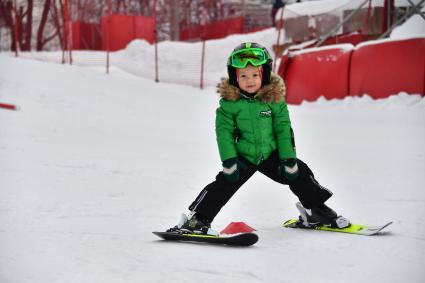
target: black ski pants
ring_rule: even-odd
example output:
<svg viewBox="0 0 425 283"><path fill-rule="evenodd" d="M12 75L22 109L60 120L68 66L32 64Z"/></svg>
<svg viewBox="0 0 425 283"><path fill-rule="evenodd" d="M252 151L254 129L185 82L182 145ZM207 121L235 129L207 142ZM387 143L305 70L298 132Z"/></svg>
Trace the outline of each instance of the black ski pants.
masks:
<svg viewBox="0 0 425 283"><path fill-rule="evenodd" d="M279 158L276 150L271 156L259 165L255 165L240 157L241 162L247 165L247 169L241 169L239 181L233 183L228 181L222 171L217 175L215 181L206 186L200 193L193 203L188 207L192 211L196 211L200 218L212 222L221 209L230 199L236 192L254 173L258 171L273 180L282 184L289 185L290 190L296 195L305 208L312 208L323 203L332 196L332 192L319 184L314 177L313 173L307 165L302 161L298 159L299 176L296 180L292 181L287 180L284 176L280 176L278 173Z"/></svg>

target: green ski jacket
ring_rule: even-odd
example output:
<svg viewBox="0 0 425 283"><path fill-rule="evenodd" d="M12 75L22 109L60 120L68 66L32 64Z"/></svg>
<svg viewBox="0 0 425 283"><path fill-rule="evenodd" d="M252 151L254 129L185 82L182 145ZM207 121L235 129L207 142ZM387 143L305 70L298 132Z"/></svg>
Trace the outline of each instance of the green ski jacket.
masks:
<svg viewBox="0 0 425 283"><path fill-rule="evenodd" d="M277 149L279 154L280 159L296 158L296 154L293 134L287 106L285 100L285 86L283 81L280 77L272 75L270 84L262 87L253 98L248 97L241 94L240 89L230 84L228 80L223 80L218 86L218 91L221 97L220 106L216 111L216 136L221 160L224 161L230 158L241 156L248 160L252 163L257 165L269 157L271 153Z"/></svg>

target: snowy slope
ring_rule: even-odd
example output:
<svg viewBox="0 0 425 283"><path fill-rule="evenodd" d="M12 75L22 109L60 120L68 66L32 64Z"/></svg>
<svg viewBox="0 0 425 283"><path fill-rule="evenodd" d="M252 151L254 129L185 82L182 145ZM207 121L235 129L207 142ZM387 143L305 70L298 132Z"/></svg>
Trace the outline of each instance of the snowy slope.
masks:
<svg viewBox="0 0 425 283"><path fill-rule="evenodd" d="M423 263L425 259L425 178L423 171L425 164L425 99L414 95L400 94L385 100L373 101L367 97L337 101L320 101L290 107L299 157L308 162L320 182L331 189L336 195L327 203L356 223L379 224L393 219L392 233L376 237L367 237L285 229L280 227L283 220L297 215L294 204L296 200L287 187L279 185L258 174L254 176L220 213L213 224L216 229L224 228L230 221L244 221L258 230L261 239L253 248L230 248L160 242L150 231L166 229L177 222L180 214L221 168L215 142L214 112L219 100L212 87L202 91L192 87L154 82L115 70L108 76L95 70L0 56L0 101L19 104L23 110L17 112L0 109L0 283L127 282L316 282L422 282L425 274Z"/></svg>

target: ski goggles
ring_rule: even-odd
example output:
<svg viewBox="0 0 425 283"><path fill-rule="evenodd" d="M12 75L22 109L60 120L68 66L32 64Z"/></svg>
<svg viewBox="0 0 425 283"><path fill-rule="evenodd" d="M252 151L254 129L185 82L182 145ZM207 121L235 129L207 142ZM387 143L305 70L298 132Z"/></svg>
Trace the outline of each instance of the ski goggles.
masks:
<svg viewBox="0 0 425 283"><path fill-rule="evenodd" d="M232 53L230 58L230 62L233 67L238 68L245 68L248 64L249 63L254 66L256 67L262 65L267 62L268 59L266 54L264 50L260 48L247 48L245 49L239 50Z"/></svg>

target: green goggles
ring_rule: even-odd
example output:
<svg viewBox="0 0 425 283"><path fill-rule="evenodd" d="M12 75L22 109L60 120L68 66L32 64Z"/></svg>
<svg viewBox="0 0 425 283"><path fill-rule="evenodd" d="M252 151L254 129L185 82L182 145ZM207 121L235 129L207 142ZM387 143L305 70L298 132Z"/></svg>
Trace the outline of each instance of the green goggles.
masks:
<svg viewBox="0 0 425 283"><path fill-rule="evenodd" d="M245 49L239 50L231 54L230 62L233 67L238 68L245 68L248 64L249 63L254 66L256 67L262 65L267 62L268 59L266 54L263 49L259 48L247 48Z"/></svg>

